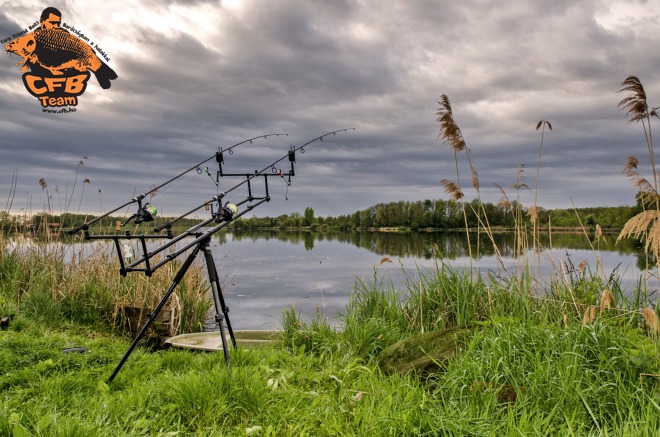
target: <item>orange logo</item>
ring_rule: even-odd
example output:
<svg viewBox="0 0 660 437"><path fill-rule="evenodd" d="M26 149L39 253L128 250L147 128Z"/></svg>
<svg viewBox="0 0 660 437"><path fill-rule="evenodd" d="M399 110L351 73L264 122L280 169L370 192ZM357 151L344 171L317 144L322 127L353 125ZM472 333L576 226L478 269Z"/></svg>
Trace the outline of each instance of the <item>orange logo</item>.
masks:
<svg viewBox="0 0 660 437"><path fill-rule="evenodd" d="M56 108L62 111L43 111L48 112L74 112L75 108L66 109L66 107L75 107L78 103L78 97L84 93L92 72L102 89L109 89L112 81L118 78L117 74L106 63L109 59L103 50L96 44L96 48L104 59L99 58L94 49L94 43L80 31L62 22L62 13L54 7L47 7L42 13L39 22L29 26L30 32L26 29L13 37L5 46L6 50L23 58L15 65L22 65L23 82L28 92L38 99L43 108Z"/></svg>

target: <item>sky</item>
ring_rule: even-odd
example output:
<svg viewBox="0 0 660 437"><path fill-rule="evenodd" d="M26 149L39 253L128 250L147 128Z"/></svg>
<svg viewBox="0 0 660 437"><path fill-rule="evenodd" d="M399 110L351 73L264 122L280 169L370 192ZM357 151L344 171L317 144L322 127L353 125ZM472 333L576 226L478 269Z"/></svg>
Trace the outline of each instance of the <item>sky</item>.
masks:
<svg viewBox="0 0 660 437"><path fill-rule="evenodd" d="M106 213L214 155L216 151L257 136L274 133L287 134L246 143L225 154L224 172L242 174L262 170L286 155L287 151L334 130L355 128L314 142L299 153L290 187L280 178L268 178L271 200L246 215L275 216L312 208L317 216L349 214L379 203L449 198L440 183L442 179L458 180L454 151L440 139L436 113L441 94L447 95L479 176L483 201L497 203L503 196L495 184L503 187L510 199L518 199L527 207L534 202L539 151L543 134L537 204L546 208L632 205L636 189L621 171L628 155L639 157L641 173L650 177L649 154L642 125L628 123L625 111L618 110L620 83L631 74L640 78L651 105L660 106L660 2L629 0L437 0L201 1L134 0L94 2L75 0L50 2L0 0L0 37L4 42L37 20L45 6L58 7L64 24L75 27L103 50L118 78L106 90L92 77L73 114L47 114L23 85L19 56L5 53L0 64L0 200L10 213L41 212L50 205L54 212ZM218 187L210 176L194 169L148 198L161 215L174 216L189 211L245 179L238 177L221 177ZM475 198L465 154L459 154L458 170L467 200ZM242 185L224 198L236 204L249 195ZM528 190L511 188L521 164ZM553 130L535 130L539 120L549 120ZM254 181L254 195L263 195L263 182ZM213 176L218 168L213 159L205 165ZM116 214L133 214L134 203ZM191 215L208 218L203 208ZM275 165L287 172L288 160Z"/></svg>

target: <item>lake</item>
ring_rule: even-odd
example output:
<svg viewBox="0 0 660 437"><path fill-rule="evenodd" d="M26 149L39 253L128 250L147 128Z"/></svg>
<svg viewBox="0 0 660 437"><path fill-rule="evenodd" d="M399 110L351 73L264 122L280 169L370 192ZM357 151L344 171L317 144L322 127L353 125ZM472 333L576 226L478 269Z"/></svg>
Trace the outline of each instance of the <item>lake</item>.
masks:
<svg viewBox="0 0 660 437"><path fill-rule="evenodd" d="M465 232L338 232L328 233L285 231L222 231L212 235L212 251L223 289L232 327L238 329L279 329L282 310L292 306L307 322L318 310L333 326L338 324L358 281L370 283L376 278L397 289L403 289L407 280L417 280L420 270L432 269L439 259L457 269L469 269L471 265ZM644 273L645 262L642 244L629 240L616 243L616 235L606 235L605 240L596 241L593 235L566 233L541 234L539 244L543 249L535 253L517 257L514 234L501 232L493 235L506 270L514 274L527 257L531 265L541 266L534 273L545 284L559 272L564 275L574 275L578 265L584 261L590 270L599 274L605 281L613 274L618 277L625 290L632 291ZM470 234L473 257L472 268L482 274L505 274L494 253L492 242L484 235ZM85 257L101 251L114 257L114 243L106 240L94 240L84 244ZM657 298L658 278L647 281L653 301ZM31 239L15 236L13 241L23 247L33 244ZM168 240L148 243L153 249ZM183 239L178 245L188 244L189 239ZM76 250L64 252L69 254L80 250L76 245ZM134 253L142 253L136 245Z"/></svg>
<svg viewBox="0 0 660 437"><path fill-rule="evenodd" d="M328 318L331 324L338 325L357 281L373 282L376 269L378 278L398 289L409 279L417 277L419 270L433 268L438 257L457 269L471 268L465 233L425 232L395 233L375 233L256 232L245 232L224 232L213 235L212 250L225 292L225 301L230 309L229 316L234 329L278 329L282 310L293 305L304 320L309 320L317 310ZM613 274L618 275L626 290L632 290L643 273L644 259L642 247L639 243L624 241L615 244L616 235L606 236L606 241L593 242L593 250L585 234L563 234L541 235L540 244L544 249L536 254L541 266L539 274L546 282L557 269L568 275L584 260L588 267L606 279ZM488 239L481 235L478 243L480 256L473 261L473 267L482 273L492 272L497 274L500 268ZM505 264L510 271L521 265L521 259L515 257L515 242L512 233L501 233L494 236ZM471 238L473 254L477 254L477 237L475 233ZM393 262L380 262L385 256Z"/></svg>

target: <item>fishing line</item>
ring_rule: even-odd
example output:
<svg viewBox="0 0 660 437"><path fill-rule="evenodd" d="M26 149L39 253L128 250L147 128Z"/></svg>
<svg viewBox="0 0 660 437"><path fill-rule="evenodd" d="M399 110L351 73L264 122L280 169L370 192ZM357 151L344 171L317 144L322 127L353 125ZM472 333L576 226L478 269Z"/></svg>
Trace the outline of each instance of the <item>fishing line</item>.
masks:
<svg viewBox="0 0 660 437"><path fill-rule="evenodd" d="M262 204L270 201L268 182L270 176L283 177L288 187L295 174L296 151L305 152L304 147L317 141L322 141L327 136L356 129L346 128L327 133L311 140L301 146L291 146L285 155L265 167L260 171L256 170L252 173L222 173L221 165L217 177L241 177L246 179L189 211L153 229L156 234L132 234L127 230L125 234L103 235L93 236L89 234L89 222L68 231L70 235L85 230L85 239L110 239L114 241L120 260L120 275L125 276L127 272L142 271L149 277L160 267L173 260L186 251L194 247L197 252L203 249L201 245L222 228ZM128 203L119 207L115 211L137 201L138 211L123 224L135 219L136 224L144 222L153 222L157 211L148 203L143 205L142 201L147 194L155 192L159 187L135 197ZM210 207L212 216L176 236L172 234L172 224L192 214L203 207ZM126 265L121 255L122 249L119 239L137 239L141 244L142 256ZM248 193L246 197L236 203L222 202L226 196L246 184ZM163 259L154 261L157 254L173 246L188 236L195 237L193 241L175 250ZM252 191L253 185L251 181L259 177L263 178L265 194L255 196ZM151 251L147 250L146 241L164 238L170 240ZM285 173L277 169L277 164L288 158L290 169ZM219 166L222 162L222 152L217 152L216 157ZM161 187L184 175L185 172L159 186ZM163 230L167 230L167 235L157 234ZM200 167L201 163L192 167L188 171ZM217 203L217 211L212 207ZM213 227L205 228L214 223ZM110 214L106 214L97 220Z"/></svg>
<svg viewBox="0 0 660 437"><path fill-rule="evenodd" d="M197 167L197 173L199 174L203 174L203 173L209 176L209 177L216 187L217 190L219 186L219 184L213 178L210 173L209 168L210 167L206 166L203 171L200 167Z"/></svg>
<svg viewBox="0 0 660 437"><path fill-rule="evenodd" d="M188 177L182 180L176 181L178 182L173 185L172 185L167 189L163 192L154 194L152 197L156 197L156 195L164 196L171 192L173 190L179 187L184 184L191 179L194 175L189 175Z"/></svg>
<svg viewBox="0 0 660 437"><path fill-rule="evenodd" d="M255 170L254 173L237 173L233 174L223 173L221 169L218 173L218 177L245 177L243 181L209 199L202 204L174 219L154 229L155 233L170 227L176 222L204 207L218 203L218 210L222 209L221 201L231 192L246 184L247 184L248 195L246 199L236 204L240 205L248 202L250 204L256 200L263 201L270 201L270 197L268 193L268 176L282 176L286 182L291 183L291 179L295 174L294 165L296 161L295 155L298 150L303 155L305 152L305 147L317 141L323 141L324 138L331 135L335 135L339 132L347 132L356 128L346 128L330 132L315 138L302 145L297 147L291 145L287 154L268 165L259 171ZM252 188L251 181L258 177L263 177L265 186L266 194L261 197L255 197L252 193ZM281 169L277 169L276 165L287 158L290 164L290 168L287 173L283 173ZM252 209L256 205L252 205L247 207ZM288 199L288 188L287 190L287 201Z"/></svg>
<svg viewBox="0 0 660 437"><path fill-rule="evenodd" d="M197 168L214 158L215 158L218 163L221 172L223 160L223 153L226 152L233 155L232 149L243 144L248 143L253 144L253 140L261 139L262 138L266 139L272 136L288 136L288 134L272 133L254 137L235 144L224 150L220 148L215 154L163 183L153 188L146 192L133 197L131 200L89 221L75 227L67 232L72 235L82 230L88 230L90 225L99 221L104 218L109 216L125 207L129 206L134 203L138 203L138 213L143 207L141 202L146 196L151 194L181 177L192 170Z"/></svg>

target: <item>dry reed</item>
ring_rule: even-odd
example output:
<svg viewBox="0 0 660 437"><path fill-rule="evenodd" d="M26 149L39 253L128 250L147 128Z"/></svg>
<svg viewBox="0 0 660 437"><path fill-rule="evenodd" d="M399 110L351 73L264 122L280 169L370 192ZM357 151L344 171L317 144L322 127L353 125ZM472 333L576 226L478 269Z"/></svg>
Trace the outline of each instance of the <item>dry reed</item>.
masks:
<svg viewBox="0 0 660 437"><path fill-rule="evenodd" d="M645 239L645 249L647 253L652 253L657 259L660 255L660 210L653 209L641 212L633 217L625 224L618 237L617 242L623 238L633 237L635 239L641 240Z"/></svg>
<svg viewBox="0 0 660 437"><path fill-rule="evenodd" d="M651 308L646 307L642 309L641 313L650 334L656 340L658 333L658 317L655 311Z"/></svg>
<svg viewBox="0 0 660 437"><path fill-rule="evenodd" d="M608 290L604 290L601 295L600 300L600 312L601 316L605 311L612 309L612 303L614 298L612 292Z"/></svg>
<svg viewBox="0 0 660 437"><path fill-rule="evenodd" d="M438 138L442 138L444 143L450 145L456 153L466 149L466 144L462 133L454 119L451 105L447 96L443 94L439 103L440 107L437 112L437 120L441 127Z"/></svg>
<svg viewBox="0 0 660 437"><path fill-rule="evenodd" d="M453 182L447 179L442 179L441 184L444 188L445 193L449 194L454 200L459 200L464 197L464 195L459 186Z"/></svg>
<svg viewBox="0 0 660 437"><path fill-rule="evenodd" d="M583 329L586 325L593 323L594 322L597 315L597 307L595 306L588 306L585 311L583 316L582 325Z"/></svg>

